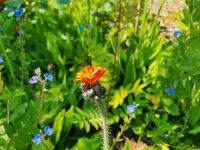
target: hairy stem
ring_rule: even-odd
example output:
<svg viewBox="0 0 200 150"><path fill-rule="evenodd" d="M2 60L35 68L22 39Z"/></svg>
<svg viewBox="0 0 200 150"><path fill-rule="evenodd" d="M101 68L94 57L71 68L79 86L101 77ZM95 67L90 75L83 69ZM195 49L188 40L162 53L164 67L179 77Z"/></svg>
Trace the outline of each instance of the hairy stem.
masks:
<svg viewBox="0 0 200 150"><path fill-rule="evenodd" d="M102 136L103 140L103 149L105 150L109 150L109 139L108 126L108 122L107 117L106 110L101 100L96 100L96 103L99 109L101 116L102 122L102 126L103 138Z"/></svg>

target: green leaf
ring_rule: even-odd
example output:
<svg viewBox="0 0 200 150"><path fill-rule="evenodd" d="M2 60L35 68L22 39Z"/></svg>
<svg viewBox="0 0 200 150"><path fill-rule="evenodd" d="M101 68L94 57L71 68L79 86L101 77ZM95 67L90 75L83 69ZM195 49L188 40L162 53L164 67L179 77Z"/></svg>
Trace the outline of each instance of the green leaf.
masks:
<svg viewBox="0 0 200 150"><path fill-rule="evenodd" d="M200 132L200 126L196 126L195 128L189 131L189 133L190 133L195 135Z"/></svg>
<svg viewBox="0 0 200 150"><path fill-rule="evenodd" d="M56 117L54 121L54 123L53 128L56 135L55 143L56 142L57 143L60 139L60 137L63 125L63 121L65 114L65 109L62 109Z"/></svg>
<svg viewBox="0 0 200 150"><path fill-rule="evenodd" d="M176 116L180 114L178 105L174 103L170 105L167 105L164 107L167 112L172 115L175 115Z"/></svg>
<svg viewBox="0 0 200 150"><path fill-rule="evenodd" d="M123 104L124 100L128 95L129 93L130 95L131 91L128 85L127 87L126 85L125 89L122 85L120 88L120 89L115 91L114 95L109 103L109 104L115 108L119 107L118 106Z"/></svg>
<svg viewBox="0 0 200 150"><path fill-rule="evenodd" d="M129 84L133 84L136 78L136 73L135 64L134 55L132 55L129 59L126 66L125 78L124 82L126 85Z"/></svg>
<svg viewBox="0 0 200 150"><path fill-rule="evenodd" d="M193 106L192 105L188 115L188 121L191 125L195 125L200 118L200 108L199 110L200 106L200 102L197 103L196 102Z"/></svg>
<svg viewBox="0 0 200 150"><path fill-rule="evenodd" d="M131 150L130 143L129 139L127 137L124 147L123 146L122 150Z"/></svg>
<svg viewBox="0 0 200 150"><path fill-rule="evenodd" d="M24 114L25 113L28 106L28 103L24 103L20 105L14 110L14 111L11 115L10 120L13 121Z"/></svg>
<svg viewBox="0 0 200 150"><path fill-rule="evenodd" d="M8 7L13 8L17 8L21 6L23 2L22 0L9 0L6 4Z"/></svg>
<svg viewBox="0 0 200 150"><path fill-rule="evenodd" d="M96 135L91 138L92 139L84 138L80 138L76 144L70 149L72 150L100 150L101 148L102 143L101 140L100 136L97 134Z"/></svg>
<svg viewBox="0 0 200 150"><path fill-rule="evenodd" d="M37 145L34 143L32 147L32 150L47 150L44 144L42 143L41 143L38 145Z"/></svg>

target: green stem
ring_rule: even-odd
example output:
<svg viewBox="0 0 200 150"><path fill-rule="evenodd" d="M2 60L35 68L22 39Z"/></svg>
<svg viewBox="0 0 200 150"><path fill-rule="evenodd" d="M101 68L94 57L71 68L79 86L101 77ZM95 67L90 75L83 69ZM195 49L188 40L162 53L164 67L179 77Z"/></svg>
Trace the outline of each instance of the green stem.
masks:
<svg viewBox="0 0 200 150"><path fill-rule="evenodd" d="M135 34L138 35L138 30L139 28L138 27L140 18L141 6L141 0L138 0L137 5L137 11L135 23Z"/></svg>
<svg viewBox="0 0 200 150"><path fill-rule="evenodd" d="M90 0L87 0L88 8L88 22L86 23L90 24L90 13L91 5Z"/></svg>
<svg viewBox="0 0 200 150"><path fill-rule="evenodd" d="M42 111L44 103L44 95L46 84L46 80L42 80L44 81L41 81L41 86L40 99L40 108L38 110L39 114L39 118L41 124L42 122Z"/></svg>
<svg viewBox="0 0 200 150"><path fill-rule="evenodd" d="M118 26L116 27L118 28L117 33L115 47L114 55L113 70L111 75L110 86L109 84L108 94L106 102L106 111L108 110L109 104L108 106L109 97L111 94L112 83L114 79L115 71L116 69L117 57L119 46L119 34L121 29L120 24L121 20L122 6L122 0L119 0L119 11L118 11L119 13L117 21Z"/></svg>
<svg viewBox="0 0 200 150"><path fill-rule="evenodd" d="M4 85L4 83L2 79L2 76L1 69L4 67L0 65L0 89L2 90L2 94L5 95L6 95ZM7 99L7 124L11 123L10 122L10 101L11 100ZM0 91L0 93L1 93L1 92Z"/></svg>
<svg viewBox="0 0 200 150"><path fill-rule="evenodd" d="M46 83L46 80L45 80L41 82L41 88L40 101L40 107L41 109L39 110L42 110L44 103L44 95Z"/></svg>
<svg viewBox="0 0 200 150"><path fill-rule="evenodd" d="M96 103L99 109L101 115L102 123L103 140L103 150L109 150L109 139L108 126L108 122L107 117L106 110L101 100L96 100Z"/></svg>
<svg viewBox="0 0 200 150"><path fill-rule="evenodd" d="M0 46L1 48L7 63L10 71L11 76L13 81L17 80L16 79L14 72L14 70L10 61L9 57L8 57L3 45L2 41L0 39Z"/></svg>
<svg viewBox="0 0 200 150"><path fill-rule="evenodd" d="M139 144L141 142L142 134L140 134L138 139L137 144Z"/></svg>
<svg viewBox="0 0 200 150"><path fill-rule="evenodd" d="M121 127L120 133L119 131L115 139L113 140L112 149L114 149L115 144L120 141L122 140L120 139L122 135L129 127L129 125L131 121L133 118L132 114L131 117L127 120L129 121L125 122L126 123L122 126Z"/></svg>
<svg viewBox="0 0 200 150"><path fill-rule="evenodd" d="M10 101L11 100L7 99L7 124L11 123L10 122Z"/></svg>

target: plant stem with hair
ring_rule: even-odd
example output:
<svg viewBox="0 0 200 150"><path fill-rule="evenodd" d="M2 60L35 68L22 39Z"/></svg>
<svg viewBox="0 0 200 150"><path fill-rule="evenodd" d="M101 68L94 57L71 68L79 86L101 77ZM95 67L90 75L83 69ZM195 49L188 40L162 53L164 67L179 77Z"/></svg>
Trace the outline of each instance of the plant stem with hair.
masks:
<svg viewBox="0 0 200 150"><path fill-rule="evenodd" d="M104 106L102 101L99 99L95 101L97 102L96 103L100 112L101 117L102 121L102 126L103 138L102 136L103 140L103 149L105 150L109 150L109 138L108 127L108 123L106 110Z"/></svg>

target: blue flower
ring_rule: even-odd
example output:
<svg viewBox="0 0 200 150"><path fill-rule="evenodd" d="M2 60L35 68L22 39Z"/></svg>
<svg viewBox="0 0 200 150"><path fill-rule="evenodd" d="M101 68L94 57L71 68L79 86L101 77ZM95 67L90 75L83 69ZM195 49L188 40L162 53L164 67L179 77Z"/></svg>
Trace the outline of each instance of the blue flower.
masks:
<svg viewBox="0 0 200 150"><path fill-rule="evenodd" d="M33 75L29 81L30 84L36 84L39 80L39 76L35 75L34 77Z"/></svg>
<svg viewBox="0 0 200 150"><path fill-rule="evenodd" d="M49 127L51 126L46 126L44 129L44 133L49 136L52 135L52 128Z"/></svg>
<svg viewBox="0 0 200 150"><path fill-rule="evenodd" d="M176 30L174 34L175 34L176 37L180 37L183 33L180 31Z"/></svg>
<svg viewBox="0 0 200 150"><path fill-rule="evenodd" d="M174 95L175 94L175 90L173 89L167 89L168 94L170 95Z"/></svg>
<svg viewBox="0 0 200 150"><path fill-rule="evenodd" d="M15 16L18 18L20 18L22 16L23 12L23 8L17 8L19 9L15 12Z"/></svg>
<svg viewBox="0 0 200 150"><path fill-rule="evenodd" d="M3 63L4 62L4 58L1 56L0 57L0 63Z"/></svg>
<svg viewBox="0 0 200 150"><path fill-rule="evenodd" d="M48 73L45 73L44 75L45 79L50 80L48 81L53 81L53 76Z"/></svg>
<svg viewBox="0 0 200 150"><path fill-rule="evenodd" d="M19 30L18 33L18 35L23 35L24 33L24 31L23 30Z"/></svg>
<svg viewBox="0 0 200 150"><path fill-rule="evenodd" d="M175 93L175 89L174 91L175 86L173 85L172 84L170 89L166 84L165 86L165 91L170 95L174 95Z"/></svg>
<svg viewBox="0 0 200 150"><path fill-rule="evenodd" d="M15 13L15 17L20 18L22 15L24 10L22 9L24 8L6 8L8 7L4 8L4 11L9 12L14 12Z"/></svg>
<svg viewBox="0 0 200 150"><path fill-rule="evenodd" d="M87 27L90 31L92 28L93 27L89 24L88 23Z"/></svg>
<svg viewBox="0 0 200 150"><path fill-rule="evenodd" d="M84 30L84 26L80 26L79 31L82 32Z"/></svg>
<svg viewBox="0 0 200 150"><path fill-rule="evenodd" d="M42 142L42 136L40 134L36 134L36 136L31 140L38 145L39 144Z"/></svg>
<svg viewBox="0 0 200 150"><path fill-rule="evenodd" d="M174 36L178 38L179 37L183 34L182 32L176 29L174 31L173 29L170 33L174 35Z"/></svg>
<svg viewBox="0 0 200 150"><path fill-rule="evenodd" d="M128 113L134 113L135 111L136 106L134 105L128 105L127 107Z"/></svg>

